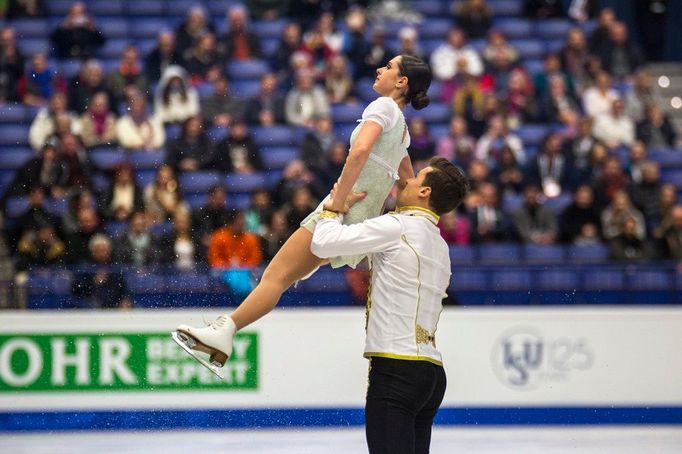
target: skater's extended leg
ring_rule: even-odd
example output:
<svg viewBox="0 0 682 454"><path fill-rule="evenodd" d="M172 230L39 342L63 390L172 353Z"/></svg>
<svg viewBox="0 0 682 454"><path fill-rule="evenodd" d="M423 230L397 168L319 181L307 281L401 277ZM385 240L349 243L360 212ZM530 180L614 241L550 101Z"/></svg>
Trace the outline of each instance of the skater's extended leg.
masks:
<svg viewBox="0 0 682 454"><path fill-rule="evenodd" d="M312 233L304 228L298 228L288 239L267 266L259 283L234 312L230 316L239 330L270 312L277 304L282 294L297 281L303 279L326 261L315 256L310 250L312 238Z"/></svg>

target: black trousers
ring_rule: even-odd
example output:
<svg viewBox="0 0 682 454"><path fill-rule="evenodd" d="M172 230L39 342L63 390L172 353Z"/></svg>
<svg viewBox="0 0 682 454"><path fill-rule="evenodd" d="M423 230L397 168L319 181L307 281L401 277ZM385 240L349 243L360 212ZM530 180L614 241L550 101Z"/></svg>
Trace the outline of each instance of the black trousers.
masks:
<svg viewBox="0 0 682 454"><path fill-rule="evenodd" d="M446 387L446 377L443 367L424 361L412 361L373 357L370 361L369 384L365 410L367 442L370 454L424 454L429 452L433 419L443 399Z"/></svg>

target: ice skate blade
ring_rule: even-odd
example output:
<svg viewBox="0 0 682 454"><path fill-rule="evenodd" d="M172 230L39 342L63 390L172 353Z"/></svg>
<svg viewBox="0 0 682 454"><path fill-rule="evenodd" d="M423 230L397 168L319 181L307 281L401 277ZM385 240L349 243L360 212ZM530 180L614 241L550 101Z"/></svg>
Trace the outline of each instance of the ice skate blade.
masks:
<svg viewBox="0 0 682 454"><path fill-rule="evenodd" d="M225 376L220 368L213 364L208 362L203 358L199 356L190 348L186 342L185 335L180 335L178 332L174 331L171 334L172 339L184 350L197 361L221 379L225 379ZM192 342L193 338L189 341Z"/></svg>

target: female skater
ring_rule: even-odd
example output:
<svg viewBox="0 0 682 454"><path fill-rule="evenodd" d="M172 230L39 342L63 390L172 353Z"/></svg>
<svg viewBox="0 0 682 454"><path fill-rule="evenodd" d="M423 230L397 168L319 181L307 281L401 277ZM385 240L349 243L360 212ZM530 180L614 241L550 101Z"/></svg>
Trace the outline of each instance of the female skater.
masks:
<svg viewBox="0 0 682 454"><path fill-rule="evenodd" d="M384 202L394 183L404 186L406 179L415 177L407 150L410 138L403 112L408 103L415 109L422 109L430 103L427 94L432 78L429 66L417 57L402 55L393 58L384 67L377 69L373 88L380 96L365 109L359 124L350 136L351 147L333 196L328 196L288 239L266 268L260 282L235 311L229 316L220 316L206 327L198 328L180 325L173 337L185 350L217 374L231 353L234 333L262 317L275 307L284 291L297 281L306 278L327 261L315 256L310 249L314 228L323 210L343 212L348 195L352 192L365 193L364 199L354 205L346 214L344 224L358 223L381 214ZM332 257L328 262L334 267L347 266L355 267L365 255ZM191 349L202 351L210 355L211 364L204 362Z"/></svg>

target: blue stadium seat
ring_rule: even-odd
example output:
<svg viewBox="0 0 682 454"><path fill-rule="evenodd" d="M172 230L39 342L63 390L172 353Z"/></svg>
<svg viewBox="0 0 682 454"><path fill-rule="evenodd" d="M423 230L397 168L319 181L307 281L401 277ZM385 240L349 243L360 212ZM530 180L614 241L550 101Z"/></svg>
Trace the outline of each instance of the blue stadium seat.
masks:
<svg viewBox="0 0 682 454"><path fill-rule="evenodd" d="M265 173L259 172L260 173L246 174L228 174L224 180L227 191L232 191L249 192L254 190L268 187L267 177Z"/></svg>
<svg viewBox="0 0 682 454"><path fill-rule="evenodd" d="M144 272L140 272L136 270L132 270L125 273L125 279L131 293L152 294L165 293L167 290L167 285L165 276L159 274Z"/></svg>
<svg viewBox="0 0 682 454"><path fill-rule="evenodd" d="M157 37L160 31L169 28L169 22L164 19L150 18L146 19L135 19L129 22L129 28L131 37L135 39L152 39Z"/></svg>
<svg viewBox="0 0 682 454"><path fill-rule="evenodd" d="M29 202L28 197L24 196L19 197L12 197L8 199L6 209L6 214L8 218L16 218L27 210L29 206Z"/></svg>
<svg viewBox="0 0 682 454"><path fill-rule="evenodd" d="M682 169L677 168L675 169L662 169L661 174L661 183L671 183L678 187L682 187Z"/></svg>
<svg viewBox="0 0 682 454"><path fill-rule="evenodd" d="M371 79L364 78L355 83L355 89L358 95L362 100L366 102L370 102L374 100L379 95L374 91L373 86L374 81Z"/></svg>
<svg viewBox="0 0 682 454"><path fill-rule="evenodd" d="M108 18L103 18L100 16L120 16L124 14L124 0L89 0L87 3L87 8L90 13L98 19L97 24L98 26L110 19Z"/></svg>
<svg viewBox="0 0 682 454"><path fill-rule="evenodd" d="M559 196L551 198L547 198L544 205L551 209L557 215L561 213L572 201L572 195L565 190Z"/></svg>
<svg viewBox="0 0 682 454"><path fill-rule="evenodd" d="M448 135L449 131L449 124L445 123L436 123L429 125L430 132L433 138L436 139L444 137Z"/></svg>
<svg viewBox="0 0 682 454"><path fill-rule="evenodd" d="M625 289L625 274L620 270L601 268L596 268L594 269L585 269L583 276L583 282L582 289L589 291L597 291L602 290L619 291Z"/></svg>
<svg viewBox="0 0 682 454"><path fill-rule="evenodd" d="M67 60L59 62L59 71L62 75L64 77L68 79L73 78L79 71L82 65L82 62L77 60Z"/></svg>
<svg viewBox="0 0 682 454"><path fill-rule="evenodd" d="M526 124L517 129L516 133L523 142L525 146L525 144L529 144L538 145L542 140L547 133L550 132L550 127L546 125L538 124Z"/></svg>
<svg viewBox="0 0 682 454"><path fill-rule="evenodd" d="M22 39L18 41L18 46L21 50L25 56L29 57L35 54L39 53L50 54L51 46L49 39L45 38L28 38L26 39Z"/></svg>
<svg viewBox="0 0 682 454"><path fill-rule="evenodd" d="M156 170L137 170L135 173L135 179L138 185L143 188L150 184L155 180L156 176Z"/></svg>
<svg viewBox="0 0 682 454"><path fill-rule="evenodd" d="M546 245L526 244L523 248L524 259L527 264L561 264L565 263L565 251L563 246L559 245Z"/></svg>
<svg viewBox="0 0 682 454"><path fill-rule="evenodd" d="M166 136L166 140L167 144L170 141L179 137L181 132L181 128L180 125L176 124L167 124L163 127L165 128Z"/></svg>
<svg viewBox="0 0 682 454"><path fill-rule="evenodd" d="M682 151L675 149L650 149L648 152L648 159L658 162L661 167L682 168Z"/></svg>
<svg viewBox="0 0 682 454"><path fill-rule="evenodd" d="M475 269L456 269L452 274L450 289L456 292L459 291L487 291L490 289L488 275L489 273L483 270L474 268Z"/></svg>
<svg viewBox="0 0 682 454"><path fill-rule="evenodd" d="M243 3L238 1L230 0L208 0L203 2L207 8L209 12L212 16L219 16L224 18L228 9L231 4L236 3Z"/></svg>
<svg viewBox="0 0 682 454"><path fill-rule="evenodd" d="M129 161L135 169L156 169L164 162L165 154L163 151L156 151L137 150L129 152Z"/></svg>
<svg viewBox="0 0 682 454"><path fill-rule="evenodd" d="M431 38L437 38L443 40L453 25L451 19L435 18L437 19L429 18L425 18L418 28L418 31L420 40Z"/></svg>
<svg viewBox="0 0 682 454"><path fill-rule="evenodd" d="M88 152L88 156L93 165L100 170L108 170L121 163L126 162L126 157L125 153L122 149L106 147L93 149Z"/></svg>
<svg viewBox="0 0 682 454"><path fill-rule="evenodd" d="M544 42L540 40L534 39L517 39L515 40L510 40L510 44L518 50L522 59L523 60L530 59L534 59L541 58L546 51Z"/></svg>
<svg viewBox="0 0 682 454"><path fill-rule="evenodd" d="M159 2L165 4L165 14L171 16L185 16L190 9L194 6L201 3L194 0L172 0L174 1Z"/></svg>
<svg viewBox="0 0 682 454"><path fill-rule="evenodd" d="M345 274L343 270L332 269L328 267L325 267L320 269L313 275L309 278L300 282L301 290L312 292L343 292L348 290L348 285L345 278Z"/></svg>
<svg viewBox="0 0 682 454"><path fill-rule="evenodd" d="M2 196L11 184L14 178L15 172L14 170L0 170L0 196Z"/></svg>
<svg viewBox="0 0 682 454"><path fill-rule="evenodd" d="M517 194L509 192L507 192L503 195L501 208L503 212L509 214L516 210L516 209L520 207L523 202L523 197L521 194Z"/></svg>
<svg viewBox="0 0 682 454"><path fill-rule="evenodd" d="M293 145L298 143L295 129L289 126L281 126L277 125L277 126L264 127L260 126L252 128L251 134L257 144L262 146L287 145Z"/></svg>
<svg viewBox="0 0 682 454"><path fill-rule="evenodd" d="M266 38L280 38L283 30L287 23L287 21L277 19L279 20L263 20L255 21L250 24L251 28L261 39Z"/></svg>
<svg viewBox="0 0 682 454"><path fill-rule="evenodd" d="M523 9L523 0L489 0L487 3L491 10L494 16L517 16L521 14Z"/></svg>
<svg viewBox="0 0 682 454"><path fill-rule="evenodd" d="M194 193L192 194L185 194L184 198L187 203L190 207L193 210L205 205L208 199L207 193Z"/></svg>
<svg viewBox="0 0 682 454"><path fill-rule="evenodd" d="M203 273L189 272L176 272L168 276L166 280L166 288L168 292L175 293L212 293L215 289L215 284L208 274Z"/></svg>
<svg viewBox="0 0 682 454"><path fill-rule="evenodd" d="M452 116L452 110L450 106L446 104L438 102L433 102L425 109L417 111L410 109L408 116L409 118L417 117L421 117L429 124L433 122L441 122L445 123L449 121Z"/></svg>
<svg viewBox="0 0 682 454"><path fill-rule="evenodd" d="M280 38L261 38L261 47L263 52L266 57L272 56L277 50L279 46L280 42Z"/></svg>
<svg viewBox="0 0 682 454"><path fill-rule="evenodd" d="M417 12L425 16L442 17L450 12L448 10L448 5L444 2L437 0L422 0L411 2L410 6Z"/></svg>
<svg viewBox="0 0 682 454"><path fill-rule="evenodd" d="M449 245L449 254L451 265L455 266L458 265L466 266L470 266L474 263L475 259L475 250L474 246L468 245Z"/></svg>
<svg viewBox="0 0 682 454"><path fill-rule="evenodd" d="M483 244L478 246L478 262L485 264L499 264L518 263L521 258L521 253L519 245L511 243L498 243L496 244Z"/></svg>
<svg viewBox="0 0 682 454"><path fill-rule="evenodd" d="M531 59L523 62L522 63L528 73L532 75L542 72L544 69L544 64L542 60L538 59Z"/></svg>
<svg viewBox="0 0 682 454"><path fill-rule="evenodd" d="M251 60L247 61L234 61L227 64L227 74L232 79L259 79L264 74L270 71L269 64L264 60Z"/></svg>
<svg viewBox="0 0 682 454"><path fill-rule="evenodd" d="M229 128L217 126L212 126L207 129L207 134L211 141L215 143L220 141L227 137L229 133Z"/></svg>
<svg viewBox="0 0 682 454"><path fill-rule="evenodd" d="M527 38L531 37L533 30L533 22L527 19L515 18L493 18L493 27L499 29L505 34L508 39L523 38Z"/></svg>
<svg viewBox="0 0 682 454"><path fill-rule="evenodd" d="M547 52L557 53L561 51L561 50L565 45L565 40L557 39L551 39L545 41L546 51Z"/></svg>
<svg viewBox="0 0 682 454"><path fill-rule="evenodd" d="M284 168L290 161L295 160L298 156L298 148L289 146L280 146L274 147L268 146L264 146L261 151L263 162L266 168Z"/></svg>
<svg viewBox="0 0 682 454"><path fill-rule="evenodd" d="M28 146L28 135L29 127L28 125L14 124L10 125L4 124L0 124L0 146L6 147L11 145L20 146ZM0 148L0 153L3 151Z"/></svg>
<svg viewBox="0 0 682 454"><path fill-rule="evenodd" d="M671 291L674 289L673 272L669 271L639 269L632 273L628 278L628 284L631 289L636 290L658 290Z"/></svg>
<svg viewBox="0 0 682 454"><path fill-rule="evenodd" d="M51 28L47 20L27 18L28 19L16 19L12 20L11 25L14 28L16 36L20 42L27 38L45 38L49 35Z"/></svg>
<svg viewBox="0 0 682 454"><path fill-rule="evenodd" d="M492 290L499 291L522 290L528 290L532 288L532 271L525 269L518 270L510 269L505 269L501 270L496 270L492 275L491 283L492 285Z"/></svg>
<svg viewBox="0 0 682 454"><path fill-rule="evenodd" d="M199 193L206 192L212 186L221 183L221 176L219 172L205 171L198 171L196 172L184 173L180 175L179 180L182 191L186 193L191 192Z"/></svg>
<svg viewBox="0 0 682 454"><path fill-rule="evenodd" d="M233 208L240 210L247 210L251 205L251 193L243 192L229 192L228 195L229 205Z"/></svg>
<svg viewBox="0 0 682 454"><path fill-rule="evenodd" d="M141 56L144 56L151 52L156 45L157 41L155 38L140 38L142 39L137 39L133 42L137 47Z"/></svg>
<svg viewBox="0 0 682 454"><path fill-rule="evenodd" d="M361 118L363 111L365 106L363 104L353 103L351 104L337 104L332 106L331 111L331 117L334 122L353 122Z"/></svg>
<svg viewBox="0 0 682 454"><path fill-rule="evenodd" d="M109 39L126 39L128 36L128 21L122 18L108 18L102 21L98 21L98 26L101 30L104 35Z"/></svg>
<svg viewBox="0 0 682 454"><path fill-rule="evenodd" d="M139 16L162 16L164 12L165 3L157 0L137 0L133 1L127 1L126 14L132 17Z"/></svg>
<svg viewBox="0 0 682 454"><path fill-rule="evenodd" d="M596 244L592 245L570 245L567 251L567 257L572 263L579 264L599 264L608 262L609 256L609 249L607 245L601 244Z"/></svg>
<svg viewBox="0 0 682 454"><path fill-rule="evenodd" d="M108 39L103 47L99 50L99 56L104 59L116 59L120 57L124 48L130 43L127 39Z"/></svg>
<svg viewBox="0 0 682 454"><path fill-rule="evenodd" d="M62 16L66 15L70 7L73 2L72 0L49 0L51 1L44 2L47 10L51 15Z"/></svg>
<svg viewBox="0 0 682 454"><path fill-rule="evenodd" d="M17 103L7 104L0 105L0 123L6 123L10 124L23 123L30 121L28 113L29 109L25 105Z"/></svg>
<svg viewBox="0 0 682 454"><path fill-rule="evenodd" d="M104 224L104 230L106 234L115 239L116 238L123 234L123 232L127 229L128 225L127 222L121 221L109 221Z"/></svg>
<svg viewBox="0 0 682 454"><path fill-rule="evenodd" d="M238 93L240 98L247 98L255 96L259 93L260 89L260 81L251 79L245 79L241 80L233 80L230 85L232 93Z"/></svg>
<svg viewBox="0 0 682 454"><path fill-rule="evenodd" d="M54 215L61 216L67 211L68 207L68 199L64 198L54 199L55 198L50 198L46 200L45 209L49 212Z"/></svg>
<svg viewBox="0 0 682 454"><path fill-rule="evenodd" d="M157 237L161 237L170 233L173 231L173 223L170 221L165 221L151 226L150 230L153 236Z"/></svg>
<svg viewBox="0 0 682 454"><path fill-rule="evenodd" d="M569 31L574 25L569 20L563 19L544 19L536 22L536 34L540 37L546 39L565 39L567 36Z"/></svg>
<svg viewBox="0 0 682 454"><path fill-rule="evenodd" d="M538 270L536 274L535 287L541 290L558 290L571 292L579 288L580 282L579 273L573 270L563 269L552 269L548 270Z"/></svg>

